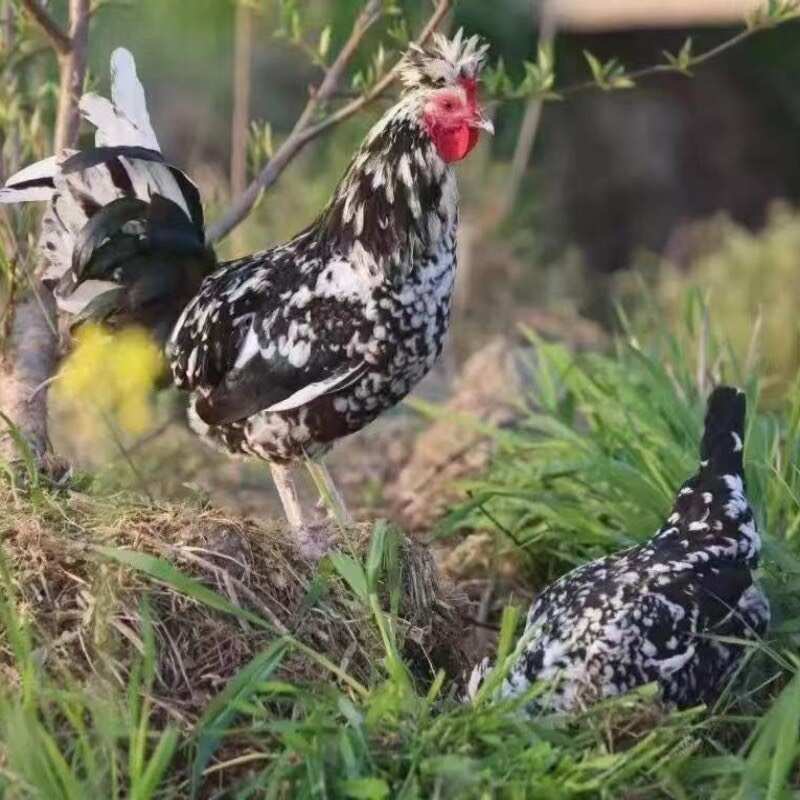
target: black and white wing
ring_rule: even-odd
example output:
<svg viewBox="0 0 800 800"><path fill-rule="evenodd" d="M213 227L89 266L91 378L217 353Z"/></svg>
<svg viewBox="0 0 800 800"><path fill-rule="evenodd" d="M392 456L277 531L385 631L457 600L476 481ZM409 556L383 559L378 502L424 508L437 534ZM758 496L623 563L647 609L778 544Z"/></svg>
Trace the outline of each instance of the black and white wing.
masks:
<svg viewBox="0 0 800 800"><path fill-rule="evenodd" d="M174 382L181 388L197 392L196 411L207 425L223 425L243 420L260 411L288 411L345 388L360 380L370 369L369 363L351 347L364 323L362 303L346 298L321 297L313 293L297 265L292 247L282 248L239 262L232 262L207 279L197 296L184 311L174 329L168 349Z"/></svg>

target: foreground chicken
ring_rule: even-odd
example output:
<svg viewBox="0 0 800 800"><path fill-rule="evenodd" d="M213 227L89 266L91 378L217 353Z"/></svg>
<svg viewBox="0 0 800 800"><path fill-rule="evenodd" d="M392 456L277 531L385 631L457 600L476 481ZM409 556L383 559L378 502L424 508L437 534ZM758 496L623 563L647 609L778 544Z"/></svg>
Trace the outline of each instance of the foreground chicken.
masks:
<svg viewBox="0 0 800 800"><path fill-rule="evenodd" d="M752 579L762 545L745 494L742 456L746 397L736 389L721 386L710 396L700 452L700 469L680 488L672 514L651 541L579 567L542 591L530 610L525 631L516 651L518 657L500 691L505 698L522 694L537 681L547 682L542 695L532 704L532 709L575 710L603 697L617 695L650 682L658 683L666 702L684 707L712 700L745 650L736 640L753 640L764 634L770 617L767 599ZM468 691L473 697L482 682L489 663L484 662L474 670Z"/></svg>
<svg viewBox="0 0 800 800"><path fill-rule="evenodd" d="M82 97L81 112L97 129L95 148L82 153L64 153L21 171L0 192L0 202L49 201L40 243L60 306L80 320L102 319L113 325L144 324L164 343L174 384L190 393L189 424L204 440L230 453L269 460L289 522L300 531L306 526L287 466L298 459L320 457L337 439L359 430L398 402L427 374L441 351L448 323L456 264L457 190L452 164L466 157L476 144L481 130L492 130L477 104L477 80L487 47L459 33L452 41L437 35L428 49L412 46L401 65L402 97L369 132L326 208L310 226L287 243L219 266L205 243L203 213L197 189L181 171L165 163L152 128L131 54L119 49L112 56L112 102L92 94ZM330 478L320 462L308 462L323 495L343 506Z"/></svg>

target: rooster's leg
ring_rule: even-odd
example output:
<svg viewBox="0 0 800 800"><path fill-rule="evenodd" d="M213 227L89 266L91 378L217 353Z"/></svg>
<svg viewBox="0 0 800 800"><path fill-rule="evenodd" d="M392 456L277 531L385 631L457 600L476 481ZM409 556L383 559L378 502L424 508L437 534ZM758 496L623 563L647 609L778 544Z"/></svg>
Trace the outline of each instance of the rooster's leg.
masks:
<svg viewBox="0 0 800 800"><path fill-rule="evenodd" d="M330 551L333 541L329 525L310 522L305 519L292 476L290 467L272 464L271 469L274 481L280 497L288 523L295 538L295 543L300 554L311 561L316 562L322 558Z"/></svg>
<svg viewBox="0 0 800 800"><path fill-rule="evenodd" d="M306 463L307 467L324 503L330 510L333 517L341 528L352 526L353 520L348 510L343 496L335 484L327 466L322 462L309 459Z"/></svg>
<svg viewBox="0 0 800 800"><path fill-rule="evenodd" d="M270 466L274 482L281 500L288 523L294 531L301 531L304 526L303 514L291 472L290 468L282 465L272 464Z"/></svg>

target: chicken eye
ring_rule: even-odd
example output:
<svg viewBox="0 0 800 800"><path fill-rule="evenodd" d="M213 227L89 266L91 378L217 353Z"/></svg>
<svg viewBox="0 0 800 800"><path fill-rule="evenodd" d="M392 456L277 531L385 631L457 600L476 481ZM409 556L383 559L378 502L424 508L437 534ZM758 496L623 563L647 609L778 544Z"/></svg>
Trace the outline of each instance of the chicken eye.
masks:
<svg viewBox="0 0 800 800"><path fill-rule="evenodd" d="M448 111L452 111L454 109L454 105L453 101L449 100L444 100L443 105L444 110Z"/></svg>

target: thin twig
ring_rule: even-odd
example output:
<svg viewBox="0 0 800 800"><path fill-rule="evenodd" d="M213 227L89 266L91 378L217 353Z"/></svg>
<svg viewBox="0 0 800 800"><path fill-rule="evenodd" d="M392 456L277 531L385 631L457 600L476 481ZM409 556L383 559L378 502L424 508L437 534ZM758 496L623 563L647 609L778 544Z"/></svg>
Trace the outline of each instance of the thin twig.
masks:
<svg viewBox="0 0 800 800"><path fill-rule="evenodd" d="M691 58L686 70L672 64L666 63L658 64L625 73L625 77L635 82L644 78L662 74L688 74L690 70L711 60L740 44L759 33L773 26L762 23L761 25L753 25L744 29L729 39L710 49ZM594 80L587 80L553 91L556 96L561 97L596 88L598 83Z"/></svg>
<svg viewBox="0 0 800 800"><path fill-rule="evenodd" d="M481 595L478 611L478 620L486 624L488 618L497 582L496 576L493 575L487 583Z"/></svg>
<svg viewBox="0 0 800 800"><path fill-rule="evenodd" d="M529 99L519 133L512 161L506 190L503 194L494 217L492 227L499 225L513 209L519 195L537 137L541 122L544 100L542 96L536 95ZM541 0L539 16L537 51L543 48L553 49L557 29L556 5L558 0ZM538 4L534 1L534 12ZM482 231L481 235L485 235L486 231Z"/></svg>
<svg viewBox="0 0 800 800"><path fill-rule="evenodd" d="M59 55L64 56L68 55L72 51L73 43L71 37L65 32L42 5L40 0L21 0L23 6L42 30L50 41L53 47Z"/></svg>
<svg viewBox="0 0 800 800"><path fill-rule="evenodd" d="M29 402L34 401L39 393L46 390L59 379L60 375L58 374L54 374L42 382L37 386L34 389L31 393L29 398Z"/></svg>
<svg viewBox="0 0 800 800"><path fill-rule="evenodd" d="M207 237L208 243L214 243L225 237L247 217L264 191L274 184L289 164L308 143L329 129L352 116L381 96L394 81L397 74L397 64L369 90L359 97L317 123L311 123L320 107L336 95L340 81L366 33L382 14L382 3L378 0L368 0L352 29L350 37L329 69L319 87L313 91L305 108L290 134L248 188L235 199L224 216L209 227ZM430 18L416 40L419 45L427 40L450 9L453 0L439 0Z"/></svg>
<svg viewBox="0 0 800 800"><path fill-rule="evenodd" d="M711 48L691 58L685 67L669 63L660 63L624 73L623 77L635 82L645 78L661 75L674 74L690 76L693 69L736 47L751 38L782 23L761 22L757 24L751 24L730 38ZM594 79L586 79L560 88L556 87L540 94L535 93L532 98L541 97L545 100L559 100L571 95L598 88L598 82ZM499 104L529 99L529 97L516 95L497 98L494 103Z"/></svg>
<svg viewBox="0 0 800 800"><path fill-rule="evenodd" d="M481 239L503 222L512 211L517 201L539 131L545 100L543 96L537 94L529 98L518 134L507 185L493 213L486 214L477 236ZM539 34L538 49L547 48L552 50L557 31L556 0L541 0L539 15ZM534 1L534 14L538 4Z"/></svg>
<svg viewBox="0 0 800 800"><path fill-rule="evenodd" d="M507 188L493 213L487 216L478 235L483 236L502 222L512 210L518 196L538 133L544 104L549 98L541 94L534 94L528 100L524 118L521 125L511 166ZM626 73L624 77L634 82L657 75L670 74L688 74L690 70L707 62L740 44L752 36L770 27L767 23L748 27L729 39L692 58L686 69L667 63L657 64ZM540 13L539 46L552 46L557 30L556 0L542 0ZM559 98L597 88L597 80L585 80L551 92L551 98Z"/></svg>
<svg viewBox="0 0 800 800"><path fill-rule="evenodd" d="M258 200L262 192L272 184L305 144L309 141L304 135L321 104L325 103L336 90L349 62L353 57L367 31L379 18L382 12L381 0L368 0L354 24L350 36L334 62L327 71L320 86L312 90L308 101L289 136L263 169L259 175L235 201L223 219L210 227L207 236L209 242L214 242L225 236L247 216Z"/></svg>
<svg viewBox="0 0 800 800"><path fill-rule="evenodd" d="M307 131L309 137L314 138L335 125L352 116L377 99L393 84L397 76L399 62L386 75L364 94L330 115ZM453 0L439 0L437 6L429 20L414 42L419 45L424 44L433 33L449 11Z"/></svg>
<svg viewBox="0 0 800 800"><path fill-rule="evenodd" d="M501 630L500 626L483 621L477 618L462 614L461 617L464 621L474 626L493 631L498 632Z"/></svg>
<svg viewBox="0 0 800 800"><path fill-rule="evenodd" d="M501 523L485 506L484 501L478 501L477 507L498 530L509 538L515 546L524 551L524 546L516 536L509 528ZM468 491L467 495L470 499L474 499L474 492Z"/></svg>
<svg viewBox="0 0 800 800"><path fill-rule="evenodd" d="M244 2L240 2L236 8L233 90L234 97L231 130L231 154L230 177L231 192L234 196L240 194L246 189L247 179L247 158L248 128L250 117L251 87L251 70L253 39L253 9Z"/></svg>
<svg viewBox="0 0 800 800"><path fill-rule="evenodd" d="M288 629L273 610L263 601L259 598L257 594L240 580L234 577L223 567L217 565L198 555L187 548L179 548L148 536L146 538L162 552L167 552L181 560L198 565L218 578L227 578L233 586L265 616L272 627L280 633L286 635L290 633ZM237 606L241 608L241 603L235 602Z"/></svg>
<svg viewBox="0 0 800 800"><path fill-rule="evenodd" d="M155 503L154 497L145 478L139 469L125 445L110 415L105 410L98 408L99 414L103 420L107 427L112 441L131 471L140 489L147 497L151 506Z"/></svg>

